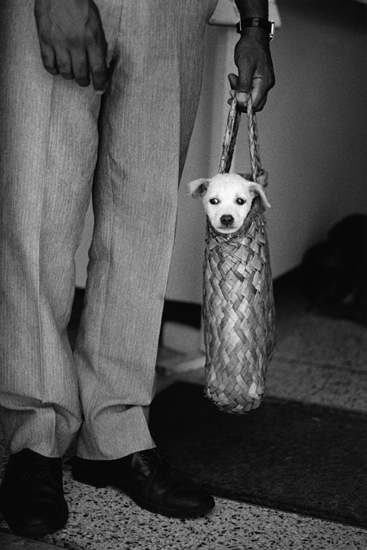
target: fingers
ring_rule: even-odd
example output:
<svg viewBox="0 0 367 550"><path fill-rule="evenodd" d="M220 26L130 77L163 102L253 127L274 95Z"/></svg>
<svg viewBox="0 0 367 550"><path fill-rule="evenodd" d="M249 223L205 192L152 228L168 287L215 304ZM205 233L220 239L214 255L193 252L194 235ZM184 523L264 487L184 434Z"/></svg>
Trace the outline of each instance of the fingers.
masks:
<svg viewBox="0 0 367 550"><path fill-rule="evenodd" d="M93 0L65 0L64 4L56 0L36 0L34 10L40 43L42 60L45 68L52 75L58 75L67 80L74 80L79 86L88 86L92 80L93 88L98 92L102 92L106 89L108 80L107 47L104 31L98 9Z"/></svg>
<svg viewBox="0 0 367 550"><path fill-rule="evenodd" d="M93 86L96 91L103 91L106 89L108 80L108 68L106 59L107 55L107 43L102 39L101 43L96 46L94 45L88 49L88 56L90 72Z"/></svg>
<svg viewBox="0 0 367 550"><path fill-rule="evenodd" d="M230 74L228 77L232 90L236 91L236 96L240 110L246 111L248 99L251 93L252 104L254 111L261 111L266 103L269 87L265 85L263 79L255 76L250 79L246 76L241 79L234 74Z"/></svg>
<svg viewBox="0 0 367 550"><path fill-rule="evenodd" d="M74 79L79 86L86 87L92 81L95 91L103 91L107 88L108 73L108 69L104 51L101 53L97 48L92 48L89 52L83 49L70 51L59 49L54 50L49 44L41 43L41 55L44 66L51 75L59 75L65 79L70 80Z"/></svg>
<svg viewBox="0 0 367 550"><path fill-rule="evenodd" d="M228 79L230 83L231 89L235 90L237 89L238 79L237 75L231 73L228 75Z"/></svg>
<svg viewBox="0 0 367 550"><path fill-rule="evenodd" d="M74 79L77 84L83 87L88 86L92 80L94 90L103 92L107 88L108 74L108 69L106 57L107 55L107 44L101 40L97 42L93 42L86 48L76 48L70 51L70 55L65 55L64 52L56 52L56 56L59 74L66 79ZM66 63L69 59L69 65Z"/></svg>
<svg viewBox="0 0 367 550"><path fill-rule="evenodd" d="M106 89L108 80L107 51L108 48L101 19L97 7L93 4L93 9L94 17L90 24L90 30L87 37L86 47L90 74L94 89L97 91L102 92Z"/></svg>
<svg viewBox="0 0 367 550"><path fill-rule="evenodd" d="M253 109L256 111L261 111L265 105L267 98L267 93L270 88L266 85L264 83L263 79L259 77L254 77L253 82L253 86L251 96L252 97Z"/></svg>
<svg viewBox="0 0 367 550"><path fill-rule="evenodd" d="M236 92L236 96L241 110L246 110L246 106L250 93L254 111L260 111L264 106L266 102L268 92L274 85L275 80L269 44L257 36L247 35L249 36L243 36L237 44L235 50L235 60L238 70L238 77L235 75L229 75L229 79L231 86Z"/></svg>
<svg viewBox="0 0 367 550"><path fill-rule="evenodd" d="M56 51L55 54L58 72L53 74L59 74L67 80L74 79L77 84L83 87L88 86L92 80L94 90L104 92L107 86L108 76L108 70L105 49L93 45L88 49L77 49L70 52L60 51Z"/></svg>
<svg viewBox="0 0 367 550"><path fill-rule="evenodd" d="M55 75L59 74L56 62L55 54L54 50L51 46L44 42L40 41L41 55L44 67L50 74Z"/></svg>
<svg viewBox="0 0 367 550"><path fill-rule="evenodd" d="M90 71L88 58L87 54L84 49L80 51L71 51L71 57L73 73L75 81L79 86L85 87L90 84Z"/></svg>
<svg viewBox="0 0 367 550"><path fill-rule="evenodd" d="M70 55L68 51L63 50L55 49L55 59L58 72L64 79L68 80L72 80L74 77L73 69Z"/></svg>

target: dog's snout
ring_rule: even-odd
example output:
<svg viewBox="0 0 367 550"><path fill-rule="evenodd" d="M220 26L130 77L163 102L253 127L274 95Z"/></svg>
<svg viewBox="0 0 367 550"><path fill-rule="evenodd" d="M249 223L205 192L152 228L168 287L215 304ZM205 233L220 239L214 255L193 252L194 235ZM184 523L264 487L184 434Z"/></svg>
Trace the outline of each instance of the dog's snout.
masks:
<svg viewBox="0 0 367 550"><path fill-rule="evenodd" d="M229 226L233 223L234 219L232 215L222 215L220 219L221 223L225 226Z"/></svg>

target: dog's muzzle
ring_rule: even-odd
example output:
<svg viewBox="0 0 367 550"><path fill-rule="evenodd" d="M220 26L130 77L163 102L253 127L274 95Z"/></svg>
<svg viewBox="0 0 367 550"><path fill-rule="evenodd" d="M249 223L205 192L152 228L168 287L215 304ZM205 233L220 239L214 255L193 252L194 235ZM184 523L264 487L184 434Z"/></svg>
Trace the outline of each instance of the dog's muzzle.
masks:
<svg viewBox="0 0 367 550"><path fill-rule="evenodd" d="M223 226L229 227L229 226L233 224L234 219L232 215L224 215L222 216L221 216L220 220Z"/></svg>

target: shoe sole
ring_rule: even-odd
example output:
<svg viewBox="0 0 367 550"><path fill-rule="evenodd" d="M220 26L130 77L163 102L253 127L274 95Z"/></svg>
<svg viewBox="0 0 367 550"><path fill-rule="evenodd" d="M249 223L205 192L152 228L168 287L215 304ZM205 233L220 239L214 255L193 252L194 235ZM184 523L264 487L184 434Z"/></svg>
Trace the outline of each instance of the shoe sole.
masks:
<svg viewBox="0 0 367 550"><path fill-rule="evenodd" d="M139 496L135 494L133 490L127 485L117 486L111 482L111 480L107 478L98 477L98 481L94 476L84 474L86 473L73 472L73 478L77 481L96 488L100 488L111 487L116 490L121 491L129 496L137 504L142 508L156 514L159 514L167 517L182 518L191 518L201 516L207 513L215 507L214 502L191 509L180 510L167 508L158 506L146 501Z"/></svg>
<svg viewBox="0 0 367 550"><path fill-rule="evenodd" d="M15 523L7 520L6 514L3 513L3 516L9 527L12 532L18 535L27 536L34 536L50 534L54 533L64 528L67 522L68 518L68 514L61 520L53 524L49 523L48 525L42 524L41 522L26 526L22 527L19 523Z"/></svg>

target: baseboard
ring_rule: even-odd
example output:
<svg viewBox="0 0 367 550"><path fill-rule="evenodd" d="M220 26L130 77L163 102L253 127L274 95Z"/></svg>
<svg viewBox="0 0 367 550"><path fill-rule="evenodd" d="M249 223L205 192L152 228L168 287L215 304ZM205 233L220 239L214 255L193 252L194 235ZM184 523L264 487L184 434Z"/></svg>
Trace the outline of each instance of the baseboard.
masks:
<svg viewBox="0 0 367 550"><path fill-rule="evenodd" d="M171 322L178 323L195 328L200 329L201 325L201 304L170 300L165 300L162 319L162 323ZM80 314L83 306L85 292L85 288L76 287L72 312L72 319L76 321L80 318Z"/></svg>
<svg viewBox="0 0 367 550"><path fill-rule="evenodd" d="M202 307L199 303L169 300L165 300L163 309L162 324L170 322L183 324L193 328L200 329L202 324ZM275 296L290 284L294 284L299 278L299 271L297 268L277 278L273 283ZM75 295L72 315L75 317L80 315L84 298L85 289L77 287L75 290Z"/></svg>

